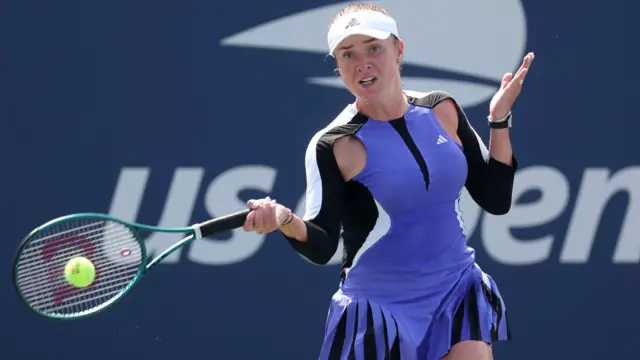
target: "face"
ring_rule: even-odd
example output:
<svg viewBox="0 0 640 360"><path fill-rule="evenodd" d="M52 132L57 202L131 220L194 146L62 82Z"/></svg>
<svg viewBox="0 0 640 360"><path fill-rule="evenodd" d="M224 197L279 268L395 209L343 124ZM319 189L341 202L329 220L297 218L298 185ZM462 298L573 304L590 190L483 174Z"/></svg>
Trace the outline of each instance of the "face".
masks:
<svg viewBox="0 0 640 360"><path fill-rule="evenodd" d="M368 102L376 101L397 90L400 85L400 79L399 62L403 54L403 43L392 36L384 40L380 40L362 35L352 35L344 40L337 48L334 54L342 80L348 88L358 99Z"/></svg>

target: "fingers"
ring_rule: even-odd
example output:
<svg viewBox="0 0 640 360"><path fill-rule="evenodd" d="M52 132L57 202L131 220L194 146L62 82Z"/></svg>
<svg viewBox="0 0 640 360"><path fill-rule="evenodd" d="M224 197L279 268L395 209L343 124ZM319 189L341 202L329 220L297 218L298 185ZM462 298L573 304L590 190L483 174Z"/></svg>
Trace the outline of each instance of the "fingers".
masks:
<svg viewBox="0 0 640 360"><path fill-rule="evenodd" d="M535 57L535 55L532 51L525 56L523 61L524 63L524 67L528 69L531 65Z"/></svg>
<svg viewBox="0 0 640 360"><path fill-rule="evenodd" d="M271 200L268 204L265 205L265 210L262 225L262 231L267 233L275 230L278 228L277 207L277 203L275 200Z"/></svg>
<svg viewBox="0 0 640 360"><path fill-rule="evenodd" d="M533 52L531 52L529 53L523 57L523 60L521 65L518 71L519 73L522 69L526 69L530 68L535 56Z"/></svg>
<svg viewBox="0 0 640 360"><path fill-rule="evenodd" d="M504 89L511 81L513 77L513 74L511 73L506 73L503 77L501 84L501 89Z"/></svg>
<svg viewBox="0 0 640 360"><path fill-rule="evenodd" d="M246 231L251 231L260 234L272 232L278 228L277 209L278 203L268 197L267 198L258 200L249 200L246 205L252 210L247 217L243 229Z"/></svg>
<svg viewBox="0 0 640 360"><path fill-rule="evenodd" d="M526 75L528 71L528 68L524 68L519 71L518 72L515 77L516 82L518 85L522 85Z"/></svg>
<svg viewBox="0 0 640 360"><path fill-rule="evenodd" d="M529 52L523 59L523 62L515 77L514 78L516 81L517 85L522 85L525 77L533 61L535 56L533 52Z"/></svg>
<svg viewBox="0 0 640 360"><path fill-rule="evenodd" d="M519 93L524 82L526 76L534 58L535 57L533 53L529 53L523 58L523 62L521 67L511 79L505 87L504 85L504 81L508 74L507 73L503 79L503 89L507 90L511 90L511 92L516 91L514 92Z"/></svg>
<svg viewBox="0 0 640 360"><path fill-rule="evenodd" d="M521 88L528 72L528 68L521 68L516 74L513 79L508 88L516 87L519 91Z"/></svg>
<svg viewBox="0 0 640 360"><path fill-rule="evenodd" d="M263 210L263 205L259 205L261 206L257 209L253 211L255 214L254 227L255 231L259 234L261 234L261 230L263 229L264 225L265 212Z"/></svg>
<svg viewBox="0 0 640 360"><path fill-rule="evenodd" d="M507 73L503 76L500 89L491 101L490 108L491 116L498 114L506 115L513 105L516 99L519 95L522 89L523 83L535 56L532 52L524 56L521 66L515 74Z"/></svg>
<svg viewBox="0 0 640 360"><path fill-rule="evenodd" d="M254 226L255 213L256 212L252 211L247 215L245 222L243 226L243 229L246 231L252 231L253 228L254 230L255 224Z"/></svg>
<svg viewBox="0 0 640 360"><path fill-rule="evenodd" d="M257 209L262 203L266 202L271 201L270 197L265 197L267 198L256 200L252 199L247 202L247 206L251 209Z"/></svg>
<svg viewBox="0 0 640 360"><path fill-rule="evenodd" d="M501 89L512 88L515 86L519 88L519 87L523 85L524 79L535 57L534 53L531 52L524 56L521 66L514 76L510 73L505 74L502 80L501 85Z"/></svg>

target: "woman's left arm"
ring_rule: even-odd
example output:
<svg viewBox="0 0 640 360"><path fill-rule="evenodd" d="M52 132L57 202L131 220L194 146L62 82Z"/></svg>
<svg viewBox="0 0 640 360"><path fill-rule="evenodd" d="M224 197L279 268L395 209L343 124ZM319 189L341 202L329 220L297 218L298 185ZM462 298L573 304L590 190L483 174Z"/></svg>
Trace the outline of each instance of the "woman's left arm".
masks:
<svg viewBox="0 0 640 360"><path fill-rule="evenodd" d="M490 129L490 136L489 147L488 152L490 157L506 165L513 166L514 158L511 142L509 129L507 128L505 129Z"/></svg>
<svg viewBox="0 0 640 360"><path fill-rule="evenodd" d="M440 99L433 102L435 115L440 121L453 124L456 129L456 134L460 140L468 165L468 173L465 185L474 201L486 212L496 215L506 214L511 208L513 184L518 164L513 153L510 137L511 115L511 108L520 92L524 78L533 59L533 54L531 53L524 57L522 65L515 76L509 73L504 75L500 89L491 100L489 120L491 124L489 150L470 124L464 112L456 102L446 93L432 94Z"/></svg>
<svg viewBox="0 0 640 360"><path fill-rule="evenodd" d="M518 164L512 151L508 129L491 129L490 149L487 148L482 140L470 124L465 114L458 104L447 93L440 93L440 99L436 103L433 111L440 122L457 125L456 135L460 140L468 167L467 179L465 185L471 197L484 211L496 215L506 214L510 209L511 205L513 184Z"/></svg>

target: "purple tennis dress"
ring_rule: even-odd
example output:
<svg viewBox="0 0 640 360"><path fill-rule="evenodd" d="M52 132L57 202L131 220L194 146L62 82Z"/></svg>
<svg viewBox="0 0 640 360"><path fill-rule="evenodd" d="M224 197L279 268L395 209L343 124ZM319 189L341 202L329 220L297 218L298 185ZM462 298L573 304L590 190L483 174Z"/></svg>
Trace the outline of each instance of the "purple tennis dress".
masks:
<svg viewBox="0 0 640 360"><path fill-rule="evenodd" d="M402 118L389 121L376 121L360 113L350 104L332 123L313 137L306 153L307 205L304 217L308 232L308 241L304 243L288 239L296 250L315 263L324 264L335 254L342 229L344 252L340 286L332 298L319 359L389 360L440 360L456 343L466 340L478 340L491 343L509 338L505 304L494 281L477 266L473 249L467 246L467 238L458 205L461 190L466 187L473 199L486 211L493 214L505 214L510 208L516 161L510 166L490 158L487 149L470 125L463 111L458 107L458 134L463 146L459 146L440 126L432 110L438 103L452 97L442 92L420 94L408 92L409 108ZM350 181L344 182L332 150L335 140L344 136L356 136L366 148L367 160L363 171ZM377 227L383 217L389 220L385 229Z"/></svg>

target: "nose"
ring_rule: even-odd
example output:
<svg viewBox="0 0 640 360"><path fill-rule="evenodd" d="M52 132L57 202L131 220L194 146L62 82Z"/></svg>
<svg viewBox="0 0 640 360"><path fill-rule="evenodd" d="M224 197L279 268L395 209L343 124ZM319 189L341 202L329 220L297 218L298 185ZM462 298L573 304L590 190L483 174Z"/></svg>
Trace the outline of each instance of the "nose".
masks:
<svg viewBox="0 0 640 360"><path fill-rule="evenodd" d="M371 64L367 57L363 56L358 59L358 71L361 72L371 69Z"/></svg>

